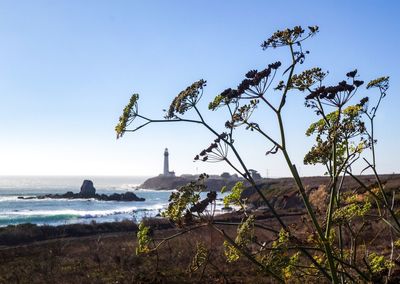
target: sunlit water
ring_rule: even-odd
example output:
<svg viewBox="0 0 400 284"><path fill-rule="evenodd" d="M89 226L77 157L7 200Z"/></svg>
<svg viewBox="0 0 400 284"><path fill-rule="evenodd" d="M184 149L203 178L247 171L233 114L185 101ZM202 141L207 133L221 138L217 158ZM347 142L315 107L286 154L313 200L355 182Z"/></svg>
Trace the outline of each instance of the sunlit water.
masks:
<svg viewBox="0 0 400 284"><path fill-rule="evenodd" d="M4 226L26 223L56 225L76 223L105 222L127 220L139 221L144 217L154 217L167 207L169 197L172 191L159 191L148 189L141 189L137 190L136 187L144 181L147 177L90 177L94 184L97 193L102 194L122 193L128 191L134 192L138 197L142 197L147 200L143 202L132 202L100 201L92 199L18 199L19 195L26 197L49 194L62 194L68 191L79 192L81 184L86 177L0 177L0 226ZM223 205L220 199L217 203L217 210L219 211ZM206 193L202 193L203 198Z"/></svg>

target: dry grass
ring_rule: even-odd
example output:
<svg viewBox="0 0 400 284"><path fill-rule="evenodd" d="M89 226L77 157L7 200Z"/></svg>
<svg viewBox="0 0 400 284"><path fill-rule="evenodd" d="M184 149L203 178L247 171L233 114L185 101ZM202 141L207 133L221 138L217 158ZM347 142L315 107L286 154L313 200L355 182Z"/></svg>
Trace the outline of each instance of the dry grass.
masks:
<svg viewBox="0 0 400 284"><path fill-rule="evenodd" d="M155 254L139 257L135 255L136 236L132 233L111 234L87 237L63 239L55 240L0 250L0 283L202 283L270 283L266 277L253 268L245 259L233 265L227 264L222 253L222 238L216 231L209 228L204 228L189 233L186 235L168 242ZM198 241L204 243L211 252L210 260L207 265L194 272L189 272L188 265L191 261ZM155 231L154 238L161 238L174 233L174 229ZM234 231L232 227L226 227L225 230L233 235Z"/></svg>

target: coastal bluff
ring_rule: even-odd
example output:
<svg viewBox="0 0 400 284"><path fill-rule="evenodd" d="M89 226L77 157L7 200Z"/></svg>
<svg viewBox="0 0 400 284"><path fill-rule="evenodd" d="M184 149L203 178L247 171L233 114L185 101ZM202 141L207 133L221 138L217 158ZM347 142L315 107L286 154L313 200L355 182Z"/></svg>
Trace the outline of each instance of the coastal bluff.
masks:
<svg viewBox="0 0 400 284"><path fill-rule="evenodd" d="M137 187L141 189L166 190L172 190L196 180L197 180L198 176L194 175L170 176L161 175L147 179L143 184L142 184ZM236 182L244 180L235 175L223 174L221 175L210 175L205 183L207 187L207 191L221 191L222 187L226 186L230 188L234 186Z"/></svg>
<svg viewBox="0 0 400 284"><path fill-rule="evenodd" d="M94 186L92 180L84 180L80 189L80 193L76 193L69 191L63 194L49 194L31 197L17 197L20 199L85 199L92 198L97 200L106 201L145 201L145 199L138 196L132 192L118 193L114 193L110 195L102 194L97 194Z"/></svg>

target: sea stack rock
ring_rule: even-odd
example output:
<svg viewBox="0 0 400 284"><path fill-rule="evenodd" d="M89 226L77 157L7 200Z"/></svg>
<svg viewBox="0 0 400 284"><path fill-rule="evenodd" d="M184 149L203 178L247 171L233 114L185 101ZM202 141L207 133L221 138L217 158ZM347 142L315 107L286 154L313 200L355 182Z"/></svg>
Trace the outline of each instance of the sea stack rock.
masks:
<svg viewBox="0 0 400 284"><path fill-rule="evenodd" d="M109 195L101 194L96 194L96 190L91 180L84 180L79 193L75 193L70 191L64 194L50 194L33 197L27 197L21 196L17 199L35 199L33 198L42 199L48 198L55 199L64 199L62 198L71 199L79 199L92 198L97 200L108 201L145 201L145 199L137 196L131 192L120 193L116 193Z"/></svg>
<svg viewBox="0 0 400 284"><path fill-rule="evenodd" d="M79 195L85 198L90 198L95 197L96 193L96 190L94 186L93 187L93 182L90 180L84 180L82 185L80 191Z"/></svg>

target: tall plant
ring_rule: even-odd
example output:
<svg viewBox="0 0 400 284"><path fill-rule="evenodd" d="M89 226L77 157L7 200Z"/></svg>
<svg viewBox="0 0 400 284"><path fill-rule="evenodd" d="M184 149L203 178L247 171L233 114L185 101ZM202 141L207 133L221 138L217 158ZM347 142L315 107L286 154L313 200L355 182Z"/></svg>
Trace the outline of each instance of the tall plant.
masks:
<svg viewBox="0 0 400 284"><path fill-rule="evenodd" d="M226 131L221 133L214 129L197 105L203 95L206 83L204 79L193 83L174 98L163 119L153 119L138 112L139 94L133 94L116 127L117 139L127 132L134 132L152 123L168 123L177 122L198 124L210 131L215 137L211 144L196 155L194 159L206 162L224 161L254 188L280 226L275 228L268 227L256 220L254 215L247 212L241 196L244 186L243 182L236 184L224 201L226 205L233 204L239 206L244 213L240 223L217 221L207 208L215 206L216 192L209 192L206 199L200 200L199 192L205 190L204 180L208 177L202 174L198 180L178 189L171 197L168 208L163 214L183 230L172 237L177 237L187 232L209 226L225 238L225 256L230 263L244 257L279 282L289 281L294 277L307 281L323 278L334 283L342 283L383 279L389 280L394 260L395 240L400 232L400 228L394 205L377 173L375 153L374 119L388 88L388 76L368 82L367 89L378 88L380 96L372 108L368 110L369 98L357 99L357 92L365 83L358 79L357 70L346 73L346 79L334 85L324 85L328 74L319 68L297 71L309 52L302 49L304 42L318 32L318 26L312 26L304 30L300 25L291 29L279 30L260 45L264 50L272 48L287 48L291 59L284 68L281 62L271 63L261 70L250 70L236 88L228 88L214 98L207 107L212 111L227 110L228 118L225 124ZM255 182L236 145L236 129L244 127L264 138L270 149L266 155L279 154L283 155L303 202L309 222L315 234L306 239L285 221L259 185ZM328 198L325 212L319 215L313 206L296 166L289 155L283 116L289 93L306 92L305 105L314 111L319 119L306 130L306 136L315 136L315 144L305 156L304 164L323 164L326 168L329 181L326 186ZM360 238L372 218L390 228L392 236L392 253L389 259L365 245L360 248ZM275 133L266 129L258 122L252 119L252 114L257 111L269 112L274 115L279 131ZM364 161L368 169L372 170L376 178L374 188L367 184L358 176L353 174L353 165L359 161ZM171 238L165 239L151 248L146 227L142 225L138 240L140 251L149 253ZM355 180L360 186L355 192L349 192L344 186L346 177ZM272 236L270 241L260 242L256 235L261 231L268 231ZM224 225L237 226L237 234L233 238L222 229ZM368 161L363 154L366 149L372 151L372 162ZM196 118L184 118L188 111L195 112ZM204 246L200 245L201 251L194 256L204 255ZM139 124L131 128L132 122L140 120ZM272 92L275 98L279 96L277 105L272 98ZM363 244L371 240L364 239Z"/></svg>

